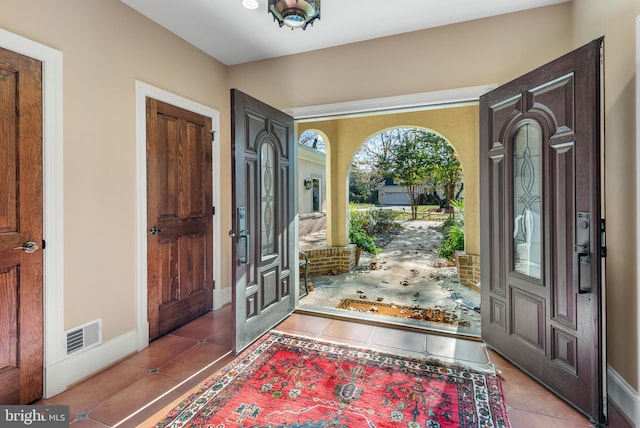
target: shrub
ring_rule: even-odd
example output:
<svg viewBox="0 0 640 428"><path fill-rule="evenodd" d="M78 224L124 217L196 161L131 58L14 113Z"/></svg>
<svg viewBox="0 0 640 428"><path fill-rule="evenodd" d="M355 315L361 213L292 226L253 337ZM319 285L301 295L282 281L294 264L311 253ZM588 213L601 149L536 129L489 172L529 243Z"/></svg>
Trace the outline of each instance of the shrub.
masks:
<svg viewBox="0 0 640 428"><path fill-rule="evenodd" d="M464 250L464 231L463 227L459 222L453 221L447 228L444 240L438 251L438 256L444 258L451 260L453 259L456 251Z"/></svg>
<svg viewBox="0 0 640 428"><path fill-rule="evenodd" d="M444 239L438 250L438 256L450 260L454 259L455 252L464 250L464 223L463 219L464 209L464 200L462 199L458 201L451 201L451 203L458 215L447 219L443 224L441 229Z"/></svg>
<svg viewBox="0 0 640 428"><path fill-rule="evenodd" d="M400 225L395 221L396 217L396 213L394 210L386 209L375 209L373 210L369 210L368 214L369 216L368 233L372 235L396 232Z"/></svg>
<svg viewBox="0 0 640 428"><path fill-rule="evenodd" d="M368 253L372 255L378 254L380 251L375 244L373 235L369 232L370 220L369 212L361 211L350 211L349 236L350 242L361 248Z"/></svg>

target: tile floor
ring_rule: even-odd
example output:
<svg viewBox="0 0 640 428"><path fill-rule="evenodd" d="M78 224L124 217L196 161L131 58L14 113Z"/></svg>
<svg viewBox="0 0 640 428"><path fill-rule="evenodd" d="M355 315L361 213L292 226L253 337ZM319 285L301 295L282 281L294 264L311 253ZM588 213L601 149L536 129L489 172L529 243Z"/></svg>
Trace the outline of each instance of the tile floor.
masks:
<svg viewBox="0 0 640 428"><path fill-rule="evenodd" d="M234 358L231 352L231 307L227 306L219 311L211 312L151 343L149 347L58 395L35 404L69 404L73 428L90 428L150 426L192 388ZM492 351L487 352L480 342L452 338L322 317L314 315L295 313L276 328L281 331L418 356L434 355L445 359L457 359L470 365L485 366L491 360L501 372L503 392L511 426L515 428L559 427L566 428L590 426L588 420ZM632 427L614 407L610 406L610 428Z"/></svg>

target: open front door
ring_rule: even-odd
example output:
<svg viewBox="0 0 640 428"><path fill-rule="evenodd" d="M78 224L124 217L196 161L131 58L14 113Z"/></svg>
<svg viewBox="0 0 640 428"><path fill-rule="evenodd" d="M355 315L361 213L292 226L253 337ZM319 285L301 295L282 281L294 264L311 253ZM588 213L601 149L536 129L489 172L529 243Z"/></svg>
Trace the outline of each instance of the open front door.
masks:
<svg viewBox="0 0 640 428"><path fill-rule="evenodd" d="M601 203L601 147L602 113L601 75L603 39L598 39L583 47L488 93L480 98L480 117L482 300L482 336L487 344L597 422L606 421L606 365L604 337L603 247L604 219Z"/></svg>
<svg viewBox="0 0 640 428"><path fill-rule="evenodd" d="M232 198L233 212L232 247L235 314L235 351L239 352L291 313L295 307L295 279L293 274L297 257L294 253L294 187L295 183L293 162L294 146L293 118L235 89L231 91L233 176Z"/></svg>

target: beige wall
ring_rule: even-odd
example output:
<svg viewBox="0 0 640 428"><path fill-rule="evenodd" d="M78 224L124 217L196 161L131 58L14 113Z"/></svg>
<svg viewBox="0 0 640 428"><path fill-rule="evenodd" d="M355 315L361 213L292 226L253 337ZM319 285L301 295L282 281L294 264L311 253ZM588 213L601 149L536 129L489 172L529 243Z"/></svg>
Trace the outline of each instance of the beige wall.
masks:
<svg viewBox="0 0 640 428"><path fill-rule="evenodd" d="M64 324L68 328L102 316L106 341L135 328L135 140L134 81L138 79L221 111L221 181L230 182L230 148L228 87L236 87L280 109L506 82L603 34L606 38L607 199L609 256L607 260L608 304L608 354L610 363L632 386L637 387L637 322L635 260L635 221L634 19L640 12L638 0L575 0L570 3L323 50L227 68L115 0L0 0L0 27L62 51L64 56ZM222 189L222 231L230 229L230 189ZM222 264L223 285L230 286L229 242L223 239ZM294 81L276 78L285 75L305 76Z"/></svg>
<svg viewBox="0 0 640 428"><path fill-rule="evenodd" d="M229 101L226 67L140 15L119 1L101 0L58 0L54 1L22 0L1 0L0 27L63 52L64 183L64 328L70 328L98 318L103 318L103 340L107 341L135 328L136 215L134 83L136 79L220 110L223 125L229 122ZM222 128L222 158L230 159L228 126ZM224 175L229 176L229 162L223 162ZM222 200L229 203L230 197L226 188Z"/></svg>
<svg viewBox="0 0 640 428"><path fill-rule="evenodd" d="M610 365L617 371L636 389L638 374L637 359L638 335L637 280L635 272L636 248L635 238L637 225L635 176L636 172L635 155L635 76L635 19L640 13L640 3L636 0L609 0L605 2L597 0L573 0L573 17L575 24L575 47L601 36L605 35L605 117L606 127L605 142L606 146L605 179L608 256L606 262L608 341L608 357Z"/></svg>
<svg viewBox="0 0 640 428"><path fill-rule="evenodd" d="M505 82L571 50L571 5L565 3L560 5L390 37L230 67L230 84L281 109L365 99ZM293 79L271 79L264 85L263 76L297 76L304 77ZM530 38L531 33L536 35L535 41Z"/></svg>

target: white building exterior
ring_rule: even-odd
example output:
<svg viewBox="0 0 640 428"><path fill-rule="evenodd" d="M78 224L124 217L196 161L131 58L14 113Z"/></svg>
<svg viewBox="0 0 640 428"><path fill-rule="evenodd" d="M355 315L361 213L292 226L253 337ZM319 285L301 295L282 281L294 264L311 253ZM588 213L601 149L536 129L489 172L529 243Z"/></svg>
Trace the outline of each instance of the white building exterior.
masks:
<svg viewBox="0 0 640 428"><path fill-rule="evenodd" d="M322 213L326 212L326 154L317 150L299 144L298 149L298 209L301 216L306 214L315 213Z"/></svg>

